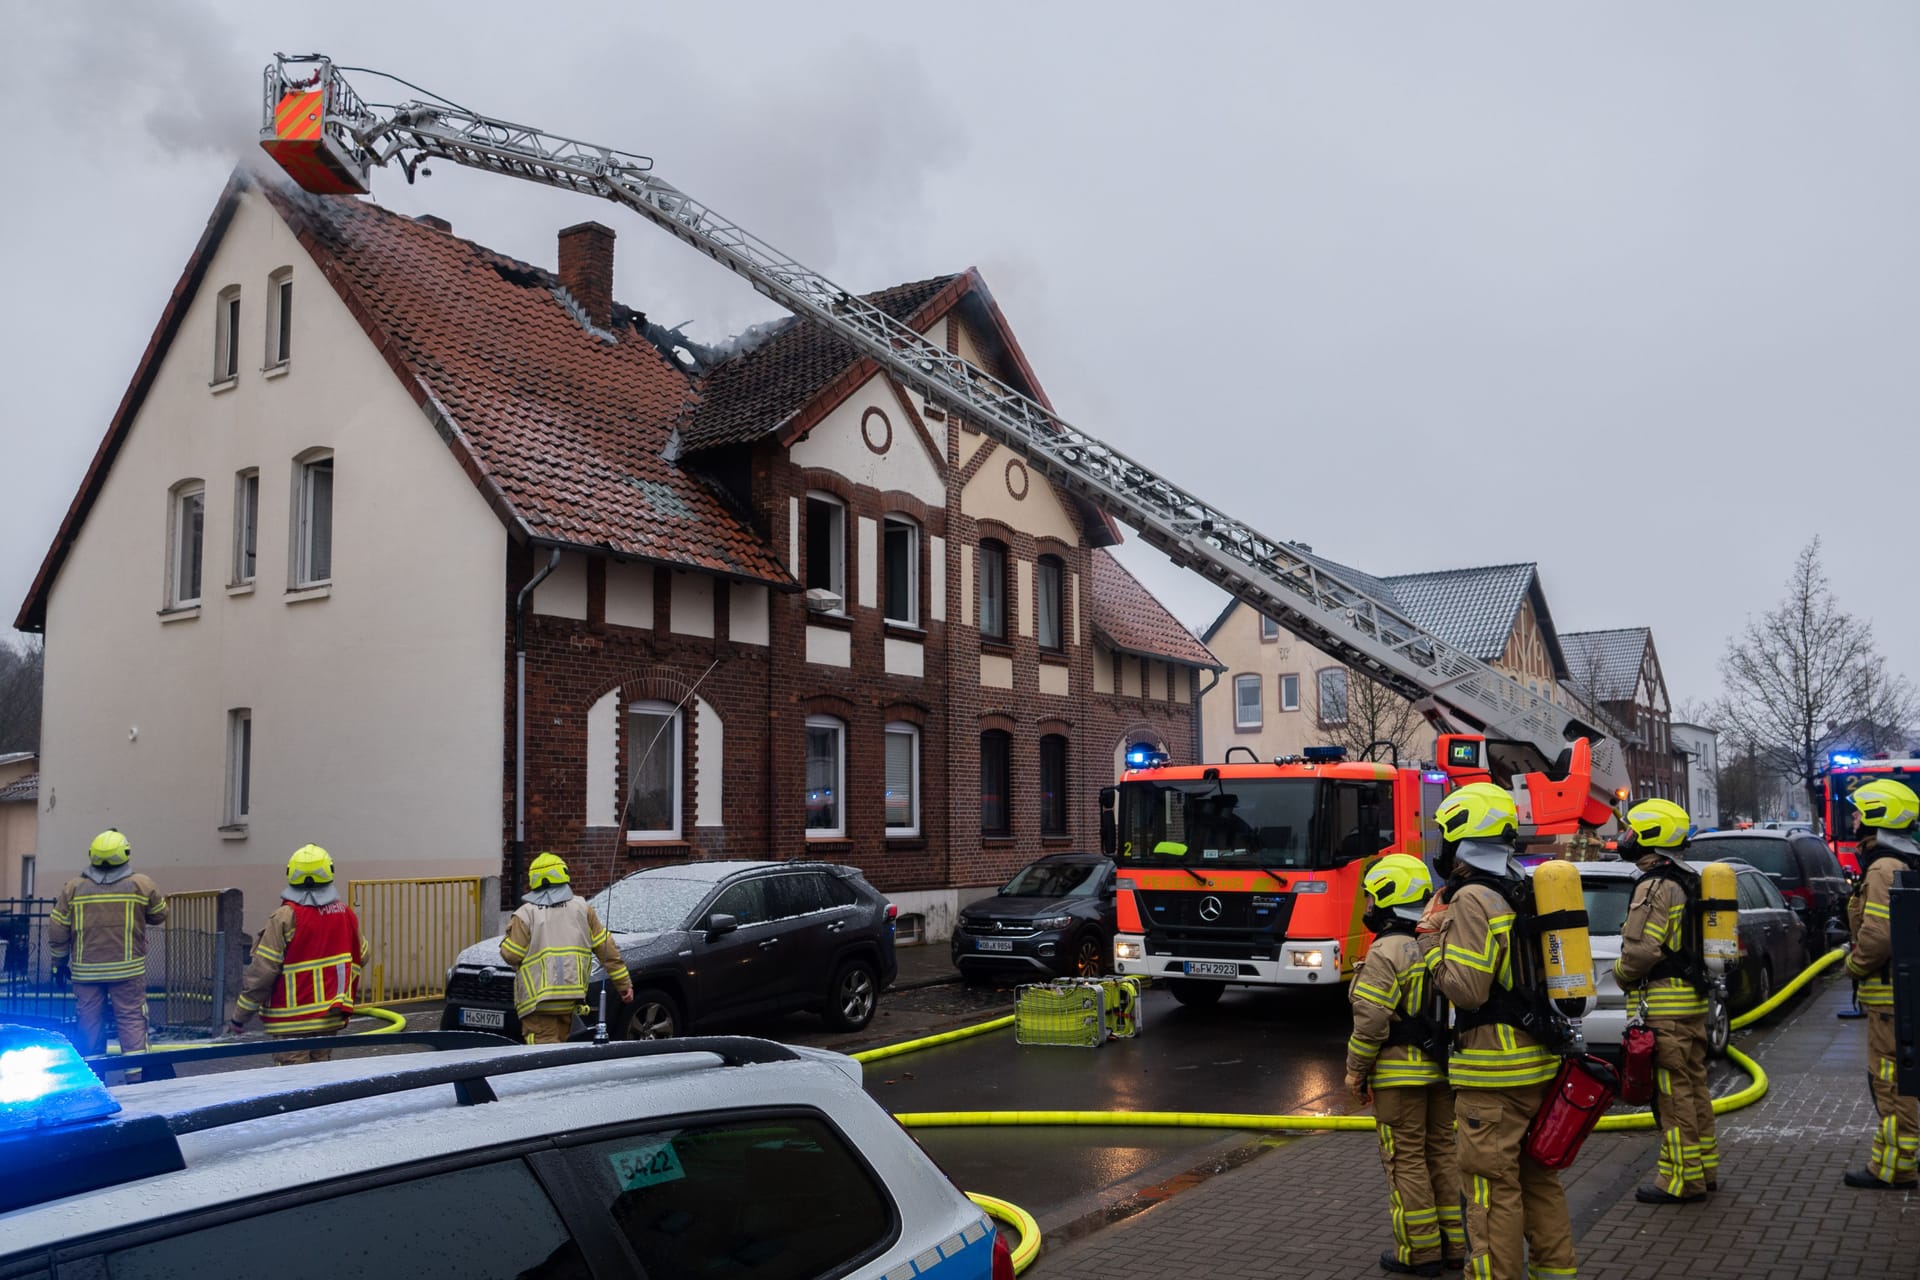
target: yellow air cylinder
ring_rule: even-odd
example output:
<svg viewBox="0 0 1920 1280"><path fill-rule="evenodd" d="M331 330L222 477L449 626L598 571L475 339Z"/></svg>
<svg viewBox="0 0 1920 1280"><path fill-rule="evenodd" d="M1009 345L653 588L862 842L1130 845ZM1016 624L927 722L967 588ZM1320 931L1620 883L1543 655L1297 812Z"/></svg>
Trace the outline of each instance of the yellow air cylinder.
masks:
<svg viewBox="0 0 1920 1280"><path fill-rule="evenodd" d="M1710 968L1719 971L1732 964L1738 956L1737 921L1738 914L1736 874L1734 868L1726 863L1714 862L1706 865L1701 872L1702 918L1702 950Z"/></svg>
<svg viewBox="0 0 1920 1280"><path fill-rule="evenodd" d="M1542 960L1548 996L1561 1003L1562 1011L1578 1017L1595 993L1589 931L1585 919L1585 901L1578 869L1569 862L1555 860L1539 864L1532 875L1535 909L1543 924L1541 935ZM1562 912L1573 916L1574 923L1555 923Z"/></svg>

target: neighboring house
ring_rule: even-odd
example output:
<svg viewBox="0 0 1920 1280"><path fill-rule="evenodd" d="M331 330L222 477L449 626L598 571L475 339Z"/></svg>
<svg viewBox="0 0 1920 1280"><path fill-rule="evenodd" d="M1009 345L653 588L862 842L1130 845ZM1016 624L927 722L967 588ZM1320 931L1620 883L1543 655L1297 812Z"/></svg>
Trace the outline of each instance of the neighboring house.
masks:
<svg viewBox="0 0 1920 1280"><path fill-rule="evenodd" d="M38 759L32 752L0 754L0 900L12 898L31 898L43 891L51 894L51 887L42 883L37 873L37 823L39 790Z"/></svg>
<svg viewBox="0 0 1920 1280"><path fill-rule="evenodd" d="M1633 801L1659 797L1686 803L1686 758L1676 747L1671 731L1671 703L1649 628L1625 628L1567 634L1561 638L1571 672L1566 685L1581 702L1597 706L1622 728Z"/></svg>
<svg viewBox="0 0 1920 1280"><path fill-rule="evenodd" d="M1682 803L1687 808L1697 829L1705 831L1719 827L1717 730L1697 724L1675 722L1670 725L1671 738L1675 748L1683 754L1686 764Z"/></svg>
<svg viewBox="0 0 1920 1280"><path fill-rule="evenodd" d="M1203 745L1209 759L1221 759L1229 747L1247 745L1262 759L1295 755L1311 744L1340 744L1357 757L1375 740L1392 740L1401 759L1427 761L1433 758L1434 732L1409 701L1362 677L1277 623L1236 601L1229 604L1201 637L1226 667L1226 673L1203 701ZM1566 702L1557 682L1568 673L1536 566L1529 563L1378 577L1314 556L1314 562L1354 586L1399 609L1426 630L1537 691Z"/></svg>
<svg viewBox="0 0 1920 1280"><path fill-rule="evenodd" d="M43 772L62 800L47 818L49 845L78 848L99 827L119 824L179 888L234 884L269 902L288 852L309 840L329 846L350 878L502 874L511 894L525 863L513 843L522 765L526 852L564 851L587 892L636 868L695 857L814 857L855 864L937 937L966 889L994 884L1041 851L1097 844L1097 793L1127 742L1145 736L1190 755L1195 675L1212 657L1099 552L1119 531L957 418L938 412L819 328L787 320L721 352L704 349L612 300L614 232L592 222L559 233L557 273L525 264L363 200L314 197L236 176L211 219L19 617L48 636ZM981 277L971 270L872 294L888 312L1040 400L1046 397ZM525 695L518 698L516 639L524 641Z"/></svg>

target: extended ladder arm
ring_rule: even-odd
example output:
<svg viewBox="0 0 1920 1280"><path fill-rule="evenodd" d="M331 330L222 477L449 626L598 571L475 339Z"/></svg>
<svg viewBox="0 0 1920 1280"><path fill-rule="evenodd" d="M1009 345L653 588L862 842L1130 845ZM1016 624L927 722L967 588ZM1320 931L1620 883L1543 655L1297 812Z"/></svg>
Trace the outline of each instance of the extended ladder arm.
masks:
<svg viewBox="0 0 1920 1280"><path fill-rule="evenodd" d="M738 274L793 313L823 326L935 404L960 416L1041 472L1054 486L1084 499L1136 529L1147 543L1342 661L1416 702L1439 731L1485 735L1497 778L1544 770L1578 737L1592 738L1592 790L1608 799L1625 774L1616 748L1565 709L1428 632L1391 605L1337 577L1284 541L1267 536L1063 420L1055 413L768 244L652 172L652 160L441 104L412 102L379 112L359 100L330 61L316 57L277 60L266 69L263 145L310 189L365 192L371 166L398 163L410 178L424 161L438 159L596 196L622 204ZM289 63L314 69L300 81L288 76Z"/></svg>

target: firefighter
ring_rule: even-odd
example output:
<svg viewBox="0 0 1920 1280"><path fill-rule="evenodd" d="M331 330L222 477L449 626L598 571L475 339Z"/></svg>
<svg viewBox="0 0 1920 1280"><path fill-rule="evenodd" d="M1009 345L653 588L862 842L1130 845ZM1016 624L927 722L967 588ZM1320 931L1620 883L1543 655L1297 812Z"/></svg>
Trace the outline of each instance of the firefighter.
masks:
<svg viewBox="0 0 1920 1280"><path fill-rule="evenodd" d="M1519 954L1511 943L1517 904L1527 900L1523 868L1512 860L1519 819L1512 796L1492 784L1470 784L1451 793L1434 813L1445 844L1442 857L1453 870L1445 891L1434 896L1417 929L1438 992L1455 1008L1455 1036L1448 1074L1454 1090L1458 1164L1467 1199L1468 1275L1478 1280L1575 1277L1576 1263L1567 1201L1556 1172L1524 1154L1524 1138L1560 1067L1560 1056L1521 1025L1531 1008L1546 1006L1535 957Z"/></svg>
<svg viewBox="0 0 1920 1280"><path fill-rule="evenodd" d="M1699 1202L1717 1187L1718 1150L1707 1072L1710 979L1702 946L1700 919L1700 878L1685 862L1693 824L1687 812L1672 801L1654 798L1633 807L1627 814L1628 833L1621 840L1622 855L1634 857L1641 872L1626 915L1615 975L1630 1004L1639 1001L1655 1039L1656 1091L1653 1108L1661 1133L1654 1185L1636 1188L1636 1200L1650 1205Z"/></svg>
<svg viewBox="0 0 1920 1280"><path fill-rule="evenodd" d="M88 1056L103 1054L106 1048L109 1007L122 1053L142 1052L147 1047L146 992L147 926L164 924L168 914L167 901L152 879L131 869L129 841L115 828L97 835L88 849L89 868L63 886L51 915L48 936L57 982L73 986L80 1052Z"/></svg>
<svg viewBox="0 0 1920 1280"><path fill-rule="evenodd" d="M587 994L592 957L597 957L624 1004L634 1001L634 987L621 953L591 906L573 895L567 863L550 852L542 852L529 866L529 890L512 916L501 950L504 961L516 969L514 990L515 1006L527 1044L566 1042L571 1031L574 1014Z"/></svg>
<svg viewBox="0 0 1920 1280"><path fill-rule="evenodd" d="M1354 1026L1347 1048L1346 1083L1358 1101L1373 1101L1389 1196L1394 1248L1380 1254L1380 1267L1392 1273L1439 1277L1444 1266L1461 1267L1465 1253L1453 1130L1453 1094L1445 1079L1444 1012L1431 997L1426 966L1414 930L1432 893L1431 875L1419 857L1392 853L1366 872L1361 888L1370 902L1362 922L1376 936L1350 990Z"/></svg>
<svg viewBox="0 0 1920 1280"><path fill-rule="evenodd" d="M1920 1101L1899 1095L1895 1082L1896 1050L1892 983L1888 966L1891 954L1890 891L1900 870L1920 871L1920 842L1916 842L1916 822L1920 822L1920 798L1905 784L1887 777L1863 784L1850 797L1866 830L1857 848L1862 875L1847 907L1853 943L1846 967L1858 983L1858 1001L1867 1013L1869 1081L1872 1097L1879 1119L1866 1168L1844 1173L1846 1186L1880 1190L1911 1190L1920 1185Z"/></svg>
<svg viewBox="0 0 1920 1280"><path fill-rule="evenodd" d="M287 869L287 888L256 942L228 1023L232 1034L242 1033L249 1018L257 1013L266 1032L277 1037L336 1035L348 1024L370 949L354 911L338 898L333 862L327 851L309 843L292 854ZM282 1051L272 1055L278 1065L331 1060L331 1049Z"/></svg>

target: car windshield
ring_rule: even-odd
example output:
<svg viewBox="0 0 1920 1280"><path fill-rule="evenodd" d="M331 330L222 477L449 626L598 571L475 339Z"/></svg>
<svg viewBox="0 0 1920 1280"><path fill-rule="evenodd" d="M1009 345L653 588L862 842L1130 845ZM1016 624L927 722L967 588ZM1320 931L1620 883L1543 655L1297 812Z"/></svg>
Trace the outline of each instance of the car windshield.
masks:
<svg viewBox="0 0 1920 1280"><path fill-rule="evenodd" d="M714 885L706 881L683 879L641 873L616 882L590 899L589 904L608 929L617 932L651 933L679 929Z"/></svg>
<svg viewBox="0 0 1920 1280"><path fill-rule="evenodd" d="M1118 819L1121 856L1129 862L1168 866L1235 865L1306 868L1313 863L1312 829L1318 783L1311 779L1242 779L1130 782L1122 786Z"/></svg>
<svg viewBox="0 0 1920 1280"><path fill-rule="evenodd" d="M1583 877L1582 888L1589 921L1589 933L1598 936L1617 936L1622 933L1635 882L1633 878L1623 876L1595 877Z"/></svg>
<svg viewBox="0 0 1920 1280"><path fill-rule="evenodd" d="M1738 859L1792 886L1800 884L1801 875L1788 840L1745 836L1701 840L1694 848L1696 853L1719 860Z"/></svg>
<svg viewBox="0 0 1920 1280"><path fill-rule="evenodd" d="M1098 863L1038 861L1025 867L998 891L1002 896L1048 897L1091 896L1098 886Z"/></svg>

